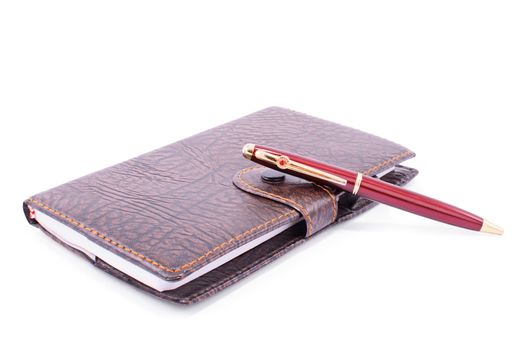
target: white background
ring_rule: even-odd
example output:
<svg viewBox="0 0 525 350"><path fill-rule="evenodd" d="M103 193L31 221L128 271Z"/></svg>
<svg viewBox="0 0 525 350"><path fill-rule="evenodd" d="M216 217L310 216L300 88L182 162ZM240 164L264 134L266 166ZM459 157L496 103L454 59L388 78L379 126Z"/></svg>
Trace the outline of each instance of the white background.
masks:
<svg viewBox="0 0 525 350"><path fill-rule="evenodd" d="M169 349L220 348L273 349L286 347L307 349L344 348L369 349L523 349L525 345L525 234L523 228L523 154L525 78L524 1L363 1L357 2L261 1L189 1L186 5L148 1L1 1L0 10L1 224L1 348L116 348ZM241 282L206 301L189 307L170 304L141 292L92 267L25 223L20 204L28 196L271 105L286 107L354 127L397 141L416 151L418 157L409 163L421 171L409 188L442 199L492 220L506 229L504 236L475 233L439 224L383 206L328 231Z"/></svg>

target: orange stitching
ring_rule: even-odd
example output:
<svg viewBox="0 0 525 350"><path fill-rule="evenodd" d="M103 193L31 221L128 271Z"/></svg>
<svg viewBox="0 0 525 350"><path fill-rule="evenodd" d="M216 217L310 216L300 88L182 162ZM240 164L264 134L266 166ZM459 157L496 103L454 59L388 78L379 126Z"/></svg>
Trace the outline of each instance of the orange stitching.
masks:
<svg viewBox="0 0 525 350"><path fill-rule="evenodd" d="M263 190L256 187L252 184L248 182L247 183L247 179L240 177L247 172L260 167L258 166L253 166L244 169L238 173L237 177L241 182L257 192L261 192L266 194L272 197L275 197L283 200L289 203L294 204L299 207L303 210L309 222L309 228L308 233L309 235L313 226L312 220L306 208L297 202L289 198L285 197L269 192ZM332 215L332 222L335 221L337 210L336 198L328 189L315 183L311 183L318 187L327 193L330 197L332 201L333 212Z"/></svg>
<svg viewBox="0 0 525 350"><path fill-rule="evenodd" d="M297 202L285 197L269 192L260 189L248 183L244 178L240 177L247 172L259 167L257 166L253 166L244 169L238 173L237 178L244 184L249 187L254 191L269 195L271 197L278 198L290 204L295 205L302 209L304 213L305 217L309 223L307 231L307 235L310 235L313 226L313 222L306 208Z"/></svg>
<svg viewBox="0 0 525 350"><path fill-rule="evenodd" d="M43 203L32 198L27 200L34 203L50 212L51 212L63 218L76 226L80 227L114 245L165 271L170 272L177 273L189 268L197 262L202 260L211 254L227 245L248 235L255 230L256 230L297 212L293 209L270 220L249 229L216 246L199 257L175 269L166 267L151 259L146 257L142 254L135 251L116 242L93 229L88 227L81 223L56 210L51 208ZM408 150L367 170L364 174L367 175L385 165L393 162L413 152Z"/></svg>
<svg viewBox="0 0 525 350"><path fill-rule="evenodd" d="M399 159L413 153L409 150L406 150L406 151L393 157L393 158L387 160L369 169L365 172L364 171L364 175L368 175L374 171L379 169L384 166L390 163L392 163Z"/></svg>
<svg viewBox="0 0 525 350"><path fill-rule="evenodd" d="M296 212L296 211L292 209L282 214L281 215L249 229L216 246L204 254L188 263L185 264L175 269L166 267L151 259L146 257L142 254L135 251L113 240L93 229L79 222L56 210L51 208L43 203L32 198L27 200L43 208L48 211L57 215L63 218L76 226L80 227L106 241L115 246L128 252L153 265L167 272L180 272L194 265L195 263L204 259L211 254L229 244L246 236L252 232L281 219Z"/></svg>
<svg viewBox="0 0 525 350"><path fill-rule="evenodd" d="M333 212L332 217L332 222L334 222L336 218L337 214L337 204L336 198L331 191L324 187L315 183L311 183L314 185L322 189L323 190L331 197L332 201Z"/></svg>

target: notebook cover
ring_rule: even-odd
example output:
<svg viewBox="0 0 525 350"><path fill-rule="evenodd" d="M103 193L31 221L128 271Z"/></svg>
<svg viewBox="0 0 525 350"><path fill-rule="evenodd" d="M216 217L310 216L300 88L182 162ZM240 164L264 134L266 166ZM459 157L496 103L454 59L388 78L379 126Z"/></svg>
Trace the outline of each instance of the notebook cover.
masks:
<svg viewBox="0 0 525 350"><path fill-rule="evenodd" d="M30 206L39 209L105 248L166 280L180 280L212 261L240 246L282 225L309 217L305 224L299 224L213 271L173 291L158 292L129 277L97 258L95 265L132 284L160 297L176 302L189 303L200 300L233 283L256 270L329 225L352 217L371 207L373 203L364 199L343 197L334 203L335 191L329 188L306 188L312 184L287 183L293 190L285 196L286 186L266 188L270 196L262 196L260 192L265 184L259 180L256 166L241 155L242 146L247 143L266 144L281 149L285 149L343 167L373 175L414 156L413 152L400 145L355 129L279 107L271 107L70 182L33 196L24 202L24 211L30 223L38 225L30 216ZM401 166L385 177L386 181L402 185L415 176L418 171ZM247 188L234 184L240 173L246 177L249 171L252 177L245 178L254 183ZM292 202L279 200L278 196ZM303 192L294 190L303 187Z"/></svg>

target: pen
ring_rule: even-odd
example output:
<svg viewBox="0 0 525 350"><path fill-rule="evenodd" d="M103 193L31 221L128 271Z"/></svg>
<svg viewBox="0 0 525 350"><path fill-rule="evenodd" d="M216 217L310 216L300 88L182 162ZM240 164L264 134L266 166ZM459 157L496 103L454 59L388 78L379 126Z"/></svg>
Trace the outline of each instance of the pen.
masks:
<svg viewBox="0 0 525 350"><path fill-rule="evenodd" d="M428 218L467 229L496 234L503 234L503 229L476 215L454 206L363 174L331 165L306 157L264 146L252 144L246 144L242 151L245 158L273 169L314 182L331 185L359 196Z"/></svg>

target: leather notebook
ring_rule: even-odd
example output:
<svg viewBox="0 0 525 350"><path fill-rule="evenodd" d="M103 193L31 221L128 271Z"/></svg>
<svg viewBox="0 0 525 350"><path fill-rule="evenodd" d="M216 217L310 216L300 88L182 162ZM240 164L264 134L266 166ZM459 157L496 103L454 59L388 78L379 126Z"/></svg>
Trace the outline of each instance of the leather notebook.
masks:
<svg viewBox="0 0 525 350"><path fill-rule="evenodd" d="M262 144L288 150L345 168L352 169L397 185L404 185L418 173L413 169L399 164L414 156L413 152L398 144L352 128L283 108L271 107L265 109L35 195L24 201L23 207L27 220L59 243L82 256L103 270L153 295L178 303L192 303L210 296L266 265L291 249L317 235L325 228L356 216L374 206L373 202L327 186L315 184L292 176L270 171L245 159L240 151L245 143Z"/></svg>

